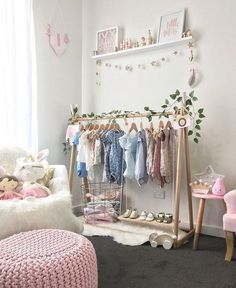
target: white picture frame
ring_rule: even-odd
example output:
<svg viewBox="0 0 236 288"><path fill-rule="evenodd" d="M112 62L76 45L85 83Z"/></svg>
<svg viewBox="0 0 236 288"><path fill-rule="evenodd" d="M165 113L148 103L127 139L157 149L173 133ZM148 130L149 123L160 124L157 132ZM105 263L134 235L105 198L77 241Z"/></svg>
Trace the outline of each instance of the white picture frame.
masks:
<svg viewBox="0 0 236 288"><path fill-rule="evenodd" d="M118 26L114 26L106 29L97 31L96 34L96 54L98 55L115 52L116 51L118 50L119 40L119 28Z"/></svg>
<svg viewBox="0 0 236 288"><path fill-rule="evenodd" d="M164 43L166 43L178 40L182 38L183 28L184 30L185 13L185 9L181 9L179 10L170 12L167 14L161 16L159 30L157 39L159 44Z"/></svg>

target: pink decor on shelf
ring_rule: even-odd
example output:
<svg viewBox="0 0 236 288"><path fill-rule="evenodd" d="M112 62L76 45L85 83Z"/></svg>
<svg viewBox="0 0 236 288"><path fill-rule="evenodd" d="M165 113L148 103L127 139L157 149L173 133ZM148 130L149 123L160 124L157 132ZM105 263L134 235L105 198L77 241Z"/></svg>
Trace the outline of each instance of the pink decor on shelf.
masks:
<svg viewBox="0 0 236 288"><path fill-rule="evenodd" d="M95 251L91 242L83 236L68 231L52 229L44 229L42 230L35 230L28 232L19 233L0 241L0 287L25 287L30 288L45 287L82 288L97 288L97 263Z"/></svg>

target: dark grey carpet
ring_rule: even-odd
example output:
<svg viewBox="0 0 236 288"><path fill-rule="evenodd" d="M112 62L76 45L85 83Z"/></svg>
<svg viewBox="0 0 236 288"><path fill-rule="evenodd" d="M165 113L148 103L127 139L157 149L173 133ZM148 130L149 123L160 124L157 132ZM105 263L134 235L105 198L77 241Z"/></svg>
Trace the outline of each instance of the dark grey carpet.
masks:
<svg viewBox="0 0 236 288"><path fill-rule="evenodd" d="M166 288L209 288L236 288L236 260L229 263L224 260L225 252L225 240L220 238L205 236L201 236L198 251L192 251L192 241L177 249L165 250L161 247L153 248L148 244L140 246L134 247L122 245L115 242L110 237L88 237L95 247L98 263L99 288Z"/></svg>

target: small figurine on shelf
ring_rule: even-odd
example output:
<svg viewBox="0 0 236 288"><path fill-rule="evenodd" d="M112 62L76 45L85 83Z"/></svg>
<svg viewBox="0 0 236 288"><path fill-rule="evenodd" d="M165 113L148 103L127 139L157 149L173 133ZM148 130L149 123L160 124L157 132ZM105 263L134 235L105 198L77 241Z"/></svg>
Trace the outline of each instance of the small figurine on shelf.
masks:
<svg viewBox="0 0 236 288"><path fill-rule="evenodd" d="M186 37L188 37L192 36L191 30L189 28L186 32Z"/></svg>
<svg viewBox="0 0 236 288"><path fill-rule="evenodd" d="M146 46L146 44L145 37L141 37L140 47L141 46Z"/></svg>
<svg viewBox="0 0 236 288"><path fill-rule="evenodd" d="M129 42L127 38L125 41L125 48L123 49L128 49L129 47Z"/></svg>
<svg viewBox="0 0 236 288"><path fill-rule="evenodd" d="M150 30L149 28L148 32L147 45L150 45L154 43L152 35Z"/></svg>
<svg viewBox="0 0 236 288"><path fill-rule="evenodd" d="M126 43L124 39L122 43L122 48L123 50L126 49Z"/></svg>
<svg viewBox="0 0 236 288"><path fill-rule="evenodd" d="M191 30L189 29L187 30L186 31L182 33L182 38L188 37L192 36Z"/></svg>
<svg viewBox="0 0 236 288"><path fill-rule="evenodd" d="M129 49L133 48L133 44L131 39L129 39L128 47Z"/></svg>

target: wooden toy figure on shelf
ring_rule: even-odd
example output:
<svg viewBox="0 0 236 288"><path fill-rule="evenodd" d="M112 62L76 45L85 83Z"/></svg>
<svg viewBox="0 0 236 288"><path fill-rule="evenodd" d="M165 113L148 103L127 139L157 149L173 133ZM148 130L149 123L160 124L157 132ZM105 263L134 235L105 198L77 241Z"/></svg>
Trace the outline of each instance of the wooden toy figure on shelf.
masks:
<svg viewBox="0 0 236 288"><path fill-rule="evenodd" d="M140 47L141 46L146 46L146 44L145 37L141 37Z"/></svg>
<svg viewBox="0 0 236 288"><path fill-rule="evenodd" d="M154 43L152 35L150 30L149 28L148 32L147 45L150 45Z"/></svg>

